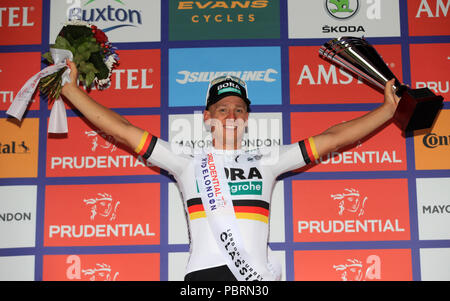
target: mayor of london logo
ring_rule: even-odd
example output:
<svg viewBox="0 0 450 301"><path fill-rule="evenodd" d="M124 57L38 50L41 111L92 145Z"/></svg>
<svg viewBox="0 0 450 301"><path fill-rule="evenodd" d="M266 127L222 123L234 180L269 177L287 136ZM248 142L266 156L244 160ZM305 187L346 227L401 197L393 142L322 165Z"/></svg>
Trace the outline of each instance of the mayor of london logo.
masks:
<svg viewBox="0 0 450 301"><path fill-rule="evenodd" d="M341 20L350 18L356 14L359 8L359 0L325 0L325 8L328 13L333 17Z"/></svg>

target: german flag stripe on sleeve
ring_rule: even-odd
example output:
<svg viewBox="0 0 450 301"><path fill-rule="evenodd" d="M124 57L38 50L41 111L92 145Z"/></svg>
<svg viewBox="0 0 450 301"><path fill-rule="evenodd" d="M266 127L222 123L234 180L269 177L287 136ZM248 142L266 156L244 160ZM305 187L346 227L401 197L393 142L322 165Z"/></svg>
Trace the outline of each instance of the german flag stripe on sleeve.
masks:
<svg viewBox="0 0 450 301"><path fill-rule="evenodd" d="M233 204L236 218L241 219L247 219L261 221L268 224L269 216L269 205L267 202L259 200L233 200ZM187 201L187 208L189 215L190 220L206 217L206 214L202 203L201 198L195 198Z"/></svg>
<svg viewBox="0 0 450 301"><path fill-rule="evenodd" d="M298 143L302 153L303 158L305 162L305 163L309 164L313 161L319 159L319 157L314 141L313 136L309 138L298 142Z"/></svg>
<svg viewBox="0 0 450 301"><path fill-rule="evenodd" d="M141 138L140 142L136 148L135 151L138 155L140 155L146 160L149 158L155 146L157 141L157 137L151 135L146 131L145 131Z"/></svg>

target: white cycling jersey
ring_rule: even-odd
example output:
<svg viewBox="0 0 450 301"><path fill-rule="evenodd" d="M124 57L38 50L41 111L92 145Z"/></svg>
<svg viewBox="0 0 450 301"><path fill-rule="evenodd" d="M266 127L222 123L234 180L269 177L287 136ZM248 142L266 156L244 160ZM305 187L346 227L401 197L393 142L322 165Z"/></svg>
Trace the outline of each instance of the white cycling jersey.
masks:
<svg viewBox="0 0 450 301"><path fill-rule="evenodd" d="M214 149L213 153L219 158L223 158L225 172L228 182L235 212L239 227L247 252L257 264L267 265L268 259L267 251L269 230L269 216L272 192L277 176L285 172L299 168L318 158L313 139L309 138L293 144L273 147L256 151L230 150L220 150ZM193 152L180 151L180 148L173 148L171 144L145 132L139 145L135 151L151 163L171 173L175 178L181 193L188 220L190 244L190 257L186 269L186 273L224 265L226 261L219 249L209 227L196 181Z"/></svg>

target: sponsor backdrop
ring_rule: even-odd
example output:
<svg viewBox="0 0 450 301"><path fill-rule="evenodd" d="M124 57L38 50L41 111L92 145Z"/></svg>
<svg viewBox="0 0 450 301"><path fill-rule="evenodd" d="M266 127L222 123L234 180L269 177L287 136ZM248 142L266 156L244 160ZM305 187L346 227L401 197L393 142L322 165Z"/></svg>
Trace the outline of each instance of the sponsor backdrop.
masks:
<svg viewBox="0 0 450 301"><path fill-rule="evenodd" d="M359 116L381 104L384 95L359 79L318 57L318 49L328 39L344 35L364 36L376 47L394 73L413 88L428 87L445 98L444 107L432 129L405 135L392 123L355 144L320 159L310 166L281 176L274 188L270 219L270 245L283 270L283 280L450 280L450 0L226 0L222 1L146 0L2 0L0 6L0 280L182 280L189 253L189 240L183 204L174 179L165 171L147 163L88 122L68 104L69 135L50 135L46 132L49 113L47 101L36 94L22 123L6 117L6 111L16 94L27 79L42 68L40 55L47 51L65 20L80 19L94 23L105 31L118 48L121 65L113 72L111 87L105 91L91 91L92 97L126 117L132 123L181 146L202 147L211 143L208 132L203 126L201 113L209 80L219 75L234 74L247 81L253 106L243 146L251 148L291 143L319 133L330 126Z"/></svg>

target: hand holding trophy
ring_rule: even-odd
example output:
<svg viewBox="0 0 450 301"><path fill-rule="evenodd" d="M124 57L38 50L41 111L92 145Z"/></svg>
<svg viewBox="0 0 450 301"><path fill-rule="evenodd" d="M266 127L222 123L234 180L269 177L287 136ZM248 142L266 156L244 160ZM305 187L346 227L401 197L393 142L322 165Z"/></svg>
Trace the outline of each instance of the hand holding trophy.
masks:
<svg viewBox="0 0 450 301"><path fill-rule="evenodd" d="M365 79L369 82L382 89L390 79L395 79L395 92L401 99L394 114L394 120L401 130L406 132L429 128L433 125L433 123L443 104L443 97L435 95L429 88L413 89L401 84L372 45L362 38L352 37L347 36L334 39L325 43L319 50L321 56Z"/></svg>

